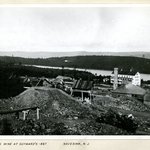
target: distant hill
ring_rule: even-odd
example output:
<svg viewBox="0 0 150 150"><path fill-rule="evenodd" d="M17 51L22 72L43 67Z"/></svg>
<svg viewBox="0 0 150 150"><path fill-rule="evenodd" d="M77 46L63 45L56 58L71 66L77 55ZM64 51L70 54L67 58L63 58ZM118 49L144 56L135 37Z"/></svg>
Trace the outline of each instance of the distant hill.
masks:
<svg viewBox="0 0 150 150"><path fill-rule="evenodd" d="M0 60L1 62L5 62L11 64L17 64L40 65L46 66L63 67L81 68L88 69L96 69L109 70L113 70L114 67L117 67L124 70L128 71L131 69L134 71L138 71L141 73L145 73L150 74L150 59L140 58L136 57L120 56L81 56L67 57L63 57L43 58L35 58L37 59L30 58L12 57L2 57L1 55Z"/></svg>
<svg viewBox="0 0 150 150"><path fill-rule="evenodd" d="M44 58L55 57L76 56L90 56L94 55L101 56L129 56L138 57L142 57L150 59L150 52L92 52L82 51L66 52L60 52L62 51L58 52L22 52L16 51L10 52L12 51L6 52L2 52L1 50L0 55L1 56L12 56L16 57L33 58Z"/></svg>

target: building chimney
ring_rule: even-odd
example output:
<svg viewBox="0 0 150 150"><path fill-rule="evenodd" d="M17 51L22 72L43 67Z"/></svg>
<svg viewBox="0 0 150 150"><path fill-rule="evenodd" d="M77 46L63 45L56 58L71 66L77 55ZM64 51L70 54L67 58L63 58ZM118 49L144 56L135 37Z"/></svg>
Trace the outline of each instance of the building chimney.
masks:
<svg viewBox="0 0 150 150"><path fill-rule="evenodd" d="M114 79L113 88L114 90L117 89L118 85L118 68L114 68Z"/></svg>

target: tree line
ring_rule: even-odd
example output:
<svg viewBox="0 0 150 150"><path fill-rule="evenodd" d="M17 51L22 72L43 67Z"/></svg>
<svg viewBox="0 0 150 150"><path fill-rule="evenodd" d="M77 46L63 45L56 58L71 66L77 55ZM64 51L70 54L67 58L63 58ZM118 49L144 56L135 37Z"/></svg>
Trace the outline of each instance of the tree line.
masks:
<svg viewBox="0 0 150 150"><path fill-rule="evenodd" d="M1 55L0 60L0 61L5 62L11 64L17 64L40 65L48 66L61 67L68 67L77 68L92 69L111 70L115 67L121 68L125 70L129 70L131 69L138 72L143 73L150 74L150 59L136 57L120 56L82 56L66 57L62 57L44 58L30 58L12 57L8 57L4 56L3 58Z"/></svg>

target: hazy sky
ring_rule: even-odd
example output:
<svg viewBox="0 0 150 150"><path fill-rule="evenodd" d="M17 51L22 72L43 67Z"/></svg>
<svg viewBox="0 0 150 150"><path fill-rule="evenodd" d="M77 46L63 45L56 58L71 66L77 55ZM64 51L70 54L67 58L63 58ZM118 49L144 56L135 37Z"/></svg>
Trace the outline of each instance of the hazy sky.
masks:
<svg viewBox="0 0 150 150"><path fill-rule="evenodd" d="M150 51L150 7L89 7L49 7L0 7L0 51Z"/></svg>

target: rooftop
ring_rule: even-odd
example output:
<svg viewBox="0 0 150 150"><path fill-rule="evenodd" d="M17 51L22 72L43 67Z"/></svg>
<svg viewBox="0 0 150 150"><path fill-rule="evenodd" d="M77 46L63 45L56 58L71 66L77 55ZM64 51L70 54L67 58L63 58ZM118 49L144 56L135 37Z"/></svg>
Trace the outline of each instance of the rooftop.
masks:
<svg viewBox="0 0 150 150"><path fill-rule="evenodd" d="M118 74L131 75L135 75L138 71L133 70L135 69L129 69L131 70L127 69L129 70L125 69L118 69ZM114 74L114 71L111 73Z"/></svg>
<svg viewBox="0 0 150 150"><path fill-rule="evenodd" d="M146 92L144 89L138 86L134 85L130 83L129 84L118 87L117 89L112 92L114 93L129 94L140 95L144 95Z"/></svg>
<svg viewBox="0 0 150 150"><path fill-rule="evenodd" d="M93 81L86 81L79 79L81 80L76 80L74 83L73 88L72 86L73 89L84 90L91 90L93 86Z"/></svg>
<svg viewBox="0 0 150 150"><path fill-rule="evenodd" d="M56 77L56 79L69 80L69 79L72 80L72 78L67 76L62 76L60 75Z"/></svg>

